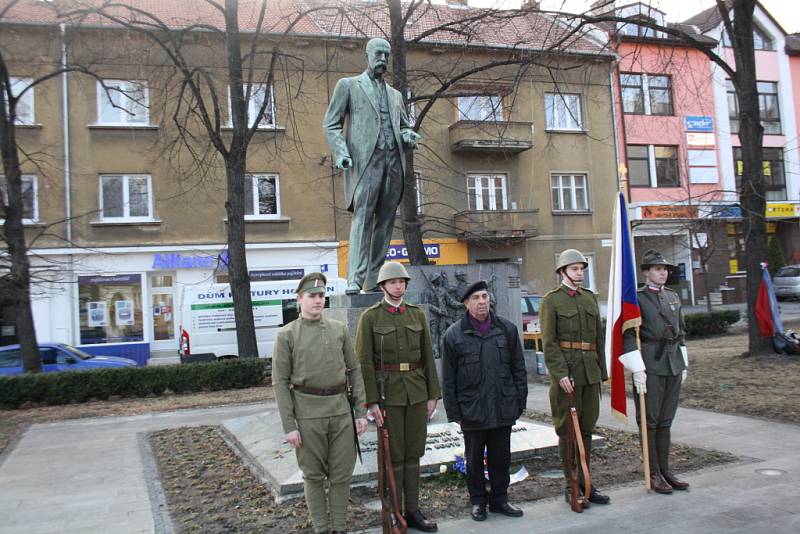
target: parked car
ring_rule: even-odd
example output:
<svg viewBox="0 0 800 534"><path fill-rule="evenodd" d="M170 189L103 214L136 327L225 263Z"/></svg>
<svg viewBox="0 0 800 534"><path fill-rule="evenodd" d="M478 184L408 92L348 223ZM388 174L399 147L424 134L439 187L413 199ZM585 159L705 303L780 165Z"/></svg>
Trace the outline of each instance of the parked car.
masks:
<svg viewBox="0 0 800 534"><path fill-rule="evenodd" d="M782 267L778 270L773 280L773 284L776 296L780 300L788 298L800 298L800 265L795 264Z"/></svg>
<svg viewBox="0 0 800 534"><path fill-rule="evenodd" d="M101 368L109 368L132 367L138 365L133 359L112 356L92 355L66 344L56 343L43 343L38 345L42 363L43 372L51 372L85 370ZM20 344L0 347L0 375L16 375L23 373Z"/></svg>
<svg viewBox="0 0 800 534"><path fill-rule="evenodd" d="M521 307L523 331L539 331L539 310L542 298L540 295L521 295ZM527 326L530 322L532 326Z"/></svg>

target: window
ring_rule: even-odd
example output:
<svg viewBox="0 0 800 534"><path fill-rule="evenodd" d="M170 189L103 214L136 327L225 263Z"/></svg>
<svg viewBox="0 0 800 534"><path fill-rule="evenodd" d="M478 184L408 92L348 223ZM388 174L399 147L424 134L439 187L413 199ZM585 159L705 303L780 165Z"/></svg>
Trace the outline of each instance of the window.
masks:
<svg viewBox="0 0 800 534"><path fill-rule="evenodd" d="M147 175L100 175L100 211L102 220L139 221L153 220L151 176Z"/></svg>
<svg viewBox="0 0 800 534"><path fill-rule="evenodd" d="M31 223L38 221L38 186L36 176L30 175L21 175L21 188L23 208L23 222ZM5 207L9 204L7 184L4 176L0 174L0 199ZM0 212L0 220L5 220L5 213Z"/></svg>
<svg viewBox="0 0 800 534"><path fill-rule="evenodd" d="M13 368L22 367L21 350L19 349L12 349L10 350L0 351L0 368Z"/></svg>
<svg viewBox="0 0 800 534"><path fill-rule="evenodd" d="M754 50L774 50L770 39L761 29L754 25L753 30L753 40ZM723 46L727 47L731 47L731 41L727 32L724 29L722 33L723 39Z"/></svg>
<svg viewBox="0 0 800 534"><path fill-rule="evenodd" d="M265 84L252 84L251 89L250 100L248 101L247 116L247 123L250 128L264 102L265 98L269 99L264 111L263 117L259 123L257 128L276 128L274 94L271 86L268 91ZM229 98L228 102L229 120L229 126L232 126L232 117L230 93L229 87ZM243 90L246 95L248 85L243 83Z"/></svg>
<svg viewBox="0 0 800 534"><path fill-rule="evenodd" d="M589 211L587 187L587 178L586 174L551 174L552 207L553 211Z"/></svg>
<svg viewBox="0 0 800 534"><path fill-rule="evenodd" d="M777 82L763 82L759 81L757 84L759 107L761 122L764 129L764 134L781 135L781 130L780 113L779 108ZM739 109L737 93L731 81L727 79L726 83L729 114L731 133L739 133Z"/></svg>
<svg viewBox="0 0 800 534"><path fill-rule="evenodd" d="M15 121L15 125L31 125L35 124L34 104L34 88L28 88L34 81L30 78L22 78L10 77L10 88L13 95L18 98L15 109L16 114ZM25 91L21 97L19 95ZM7 100L5 105L8 106Z"/></svg>
<svg viewBox="0 0 800 534"><path fill-rule="evenodd" d="M621 87L624 112L634 114L663 115L673 115L671 80L670 76L630 73L621 74Z"/></svg>
<svg viewBox="0 0 800 534"><path fill-rule="evenodd" d="M567 130L578 131L582 130L580 95L576 94L550 93L545 93L545 102L546 128L550 130Z"/></svg>
<svg viewBox="0 0 800 534"><path fill-rule="evenodd" d="M495 121L503 121L502 98L498 95L488 95L484 96L458 97L459 119L462 120L484 121L486 120Z"/></svg>
<svg viewBox="0 0 800 534"><path fill-rule="evenodd" d="M762 174L765 185L765 199L768 201L783 200L787 200L783 156L783 150L780 148L763 148ZM742 153L741 148L737 147L734 150L734 157L736 169L736 181L737 189L740 187L743 170Z"/></svg>
<svg viewBox="0 0 800 534"><path fill-rule="evenodd" d="M507 209L506 187L506 175L467 175L467 182L468 204L470 210L503 210Z"/></svg>
<svg viewBox="0 0 800 534"><path fill-rule="evenodd" d="M246 219L263 219L278 218L280 215L280 208L279 179L278 175L272 174L251 174L245 182L245 213Z"/></svg>
<svg viewBox="0 0 800 534"><path fill-rule="evenodd" d="M140 81L105 80L97 83L98 107L98 124L111 125L149 125L149 112L148 89L146 82Z"/></svg>
<svg viewBox="0 0 800 534"><path fill-rule="evenodd" d="M78 276L80 344L88 344L131 342L140 342L144 340L141 280L141 274L119 274L110 276Z"/></svg>
<svg viewBox="0 0 800 534"><path fill-rule="evenodd" d="M635 22L622 22L619 32L623 35L635 37L653 37L657 34L652 28L640 25ZM644 23L656 23L653 19L642 17L639 19Z"/></svg>
<svg viewBox="0 0 800 534"><path fill-rule="evenodd" d="M679 177L677 152L677 147L671 146L654 146L655 160L655 171L657 183L657 187L679 187Z"/></svg>
<svg viewBox="0 0 800 534"><path fill-rule="evenodd" d="M629 182L632 187L676 187L680 186L677 146L632 145L626 147L628 158L628 172ZM655 177L655 183L653 183L653 177Z"/></svg>
<svg viewBox="0 0 800 534"><path fill-rule="evenodd" d="M632 145L628 145L626 149L628 160L628 179L631 187L650 187L651 183L650 177L649 158L649 151L647 146Z"/></svg>

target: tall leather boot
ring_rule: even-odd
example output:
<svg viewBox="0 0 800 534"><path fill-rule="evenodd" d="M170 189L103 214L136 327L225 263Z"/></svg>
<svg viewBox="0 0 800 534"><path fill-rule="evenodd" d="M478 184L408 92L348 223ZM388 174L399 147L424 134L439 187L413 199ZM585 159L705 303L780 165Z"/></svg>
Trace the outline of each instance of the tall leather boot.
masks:
<svg viewBox="0 0 800 534"><path fill-rule="evenodd" d="M650 474L650 483L651 489L657 493L664 494L671 494L673 489L662 477L659 465L659 458L660 458L658 441L659 429L647 427L647 434L648 455Z"/></svg>
<svg viewBox="0 0 800 534"><path fill-rule="evenodd" d="M666 482L675 490L687 490L690 484L677 479L672 473L669 467L669 455L671 444L671 427L658 428L657 444L658 448L660 472Z"/></svg>

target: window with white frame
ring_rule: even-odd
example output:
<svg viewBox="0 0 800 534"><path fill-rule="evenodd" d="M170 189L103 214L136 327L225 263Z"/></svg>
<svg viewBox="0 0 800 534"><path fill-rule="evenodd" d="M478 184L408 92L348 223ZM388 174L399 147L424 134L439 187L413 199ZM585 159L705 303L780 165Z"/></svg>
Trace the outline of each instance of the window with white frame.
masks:
<svg viewBox="0 0 800 534"><path fill-rule="evenodd" d="M595 283L594 267L595 261L594 253L583 253L583 254L587 261L588 265L584 271L584 278L581 286L595 292L597 291ZM560 273L556 272L556 283L561 285L562 279ZM558 256L561 254L556 254L554 258L554 266L558 261Z"/></svg>
<svg viewBox="0 0 800 534"><path fill-rule="evenodd" d="M15 125L31 125L35 124L34 102L34 88L29 86L34 82L31 78L26 78L10 77L10 87L12 95L18 98L15 108ZM6 100L6 109L8 112L8 103Z"/></svg>
<svg viewBox="0 0 800 534"><path fill-rule="evenodd" d="M502 98L498 95L481 95L477 96L458 97L459 120L488 121L503 121Z"/></svg>
<svg viewBox="0 0 800 534"><path fill-rule="evenodd" d="M268 100L262 117L258 124L258 128L273 128L278 127L275 118L275 108L274 93L271 87L267 88L266 84L252 84L250 97L247 107L247 127L251 127L260 110L266 99ZM229 120L228 125L232 126L231 92L229 86L228 97L228 112ZM243 91L246 96L248 84L243 84Z"/></svg>
<svg viewBox="0 0 800 534"><path fill-rule="evenodd" d="M468 205L470 210L503 210L507 209L507 197L506 174L500 174L486 175L482 174L468 174L467 179Z"/></svg>
<svg viewBox="0 0 800 534"><path fill-rule="evenodd" d="M279 176L276 174L248 174L245 183L245 215L246 219L268 219L280 217L280 205Z"/></svg>
<svg viewBox="0 0 800 534"><path fill-rule="evenodd" d="M589 211L589 207L587 175L582 173L552 173L551 178L552 208L554 212L570 211L571 212L584 212Z"/></svg>
<svg viewBox="0 0 800 534"><path fill-rule="evenodd" d="M678 146L642 145L627 145L626 150L628 158L628 179L631 187L680 187L680 175L678 159Z"/></svg>
<svg viewBox="0 0 800 534"><path fill-rule="evenodd" d="M624 73L620 75L623 106L623 112L633 114L664 115L673 115L673 110L671 80L670 76L636 73Z"/></svg>
<svg viewBox="0 0 800 534"><path fill-rule="evenodd" d="M98 124L109 125L121 125L140 126L149 124L149 97L147 81L107 80L97 81L98 116Z"/></svg>
<svg viewBox="0 0 800 534"><path fill-rule="evenodd" d="M545 103L546 129L551 130L582 131L582 122L580 94L554 93L545 93Z"/></svg>
<svg viewBox="0 0 800 534"><path fill-rule="evenodd" d="M153 220L153 206L152 183L150 175L101 175L99 184L100 190L99 199L101 220L122 222L129 221L148 221Z"/></svg>
<svg viewBox="0 0 800 534"><path fill-rule="evenodd" d="M22 211L23 222L30 223L38 221L38 190L37 177L33 175L21 175ZM0 221L5 220L5 208L9 203L7 183L4 175L0 175L0 200L2 200L2 211L0 211Z"/></svg>

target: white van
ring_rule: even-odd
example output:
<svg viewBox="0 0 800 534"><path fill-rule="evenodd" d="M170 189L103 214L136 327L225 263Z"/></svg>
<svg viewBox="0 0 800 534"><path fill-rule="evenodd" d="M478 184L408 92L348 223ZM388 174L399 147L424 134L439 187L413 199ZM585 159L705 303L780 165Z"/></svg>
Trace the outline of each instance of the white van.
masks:
<svg viewBox="0 0 800 534"><path fill-rule="evenodd" d="M187 356L203 356L208 359L236 357L238 353L232 294L229 284L199 284L184 287L180 298L181 321L178 352L183 361ZM295 290L300 280L251 282L251 294L259 357L271 358L278 328L298 317ZM346 280L339 278L329 278L326 289L328 295L344 294Z"/></svg>

